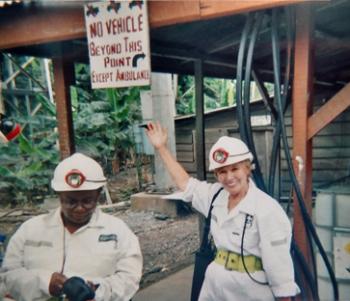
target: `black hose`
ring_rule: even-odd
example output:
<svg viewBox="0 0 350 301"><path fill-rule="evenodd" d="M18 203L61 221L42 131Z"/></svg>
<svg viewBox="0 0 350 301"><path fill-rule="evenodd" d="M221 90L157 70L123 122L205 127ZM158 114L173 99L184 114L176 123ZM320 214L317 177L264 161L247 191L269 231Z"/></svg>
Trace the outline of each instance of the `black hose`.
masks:
<svg viewBox="0 0 350 301"><path fill-rule="evenodd" d="M244 83L243 98L244 118L247 122L245 123L246 127L246 138L248 147L252 153L254 158L256 158L255 163L255 168L253 171L253 175L257 185L260 189L266 192L266 188L262 174L256 150L253 137L253 133L250 120L251 120L250 105L250 92L251 72L252 68L253 56L255 45L256 39L262 22L264 18L264 14L259 12L255 16L255 23L251 35L246 60L245 72Z"/></svg>
<svg viewBox="0 0 350 301"><path fill-rule="evenodd" d="M281 105L283 109L285 107L285 103L282 102L284 100L281 98L280 87L280 71L279 47L277 35L277 10L273 10L272 15L271 34L272 44L273 58L274 68L275 86L274 84L276 96L275 94L277 102L281 101ZM316 276L316 266L314 254L313 246L311 242L312 238L308 227L306 227L306 232L309 244L308 244L310 251L314 273ZM284 111L277 110L279 117L284 116ZM282 132L282 125L278 122L278 129ZM287 149L288 153L289 153L289 148Z"/></svg>
<svg viewBox="0 0 350 301"><path fill-rule="evenodd" d="M314 227L311 219L307 211L299 185L295 174L290 153L288 144L286 131L284 123L283 107L279 89L280 85L278 74L279 69L277 56L278 56L276 44L276 31L275 26L272 26L271 35L272 33L272 42L274 75L277 89L278 93L275 95L277 100L279 115L278 121L281 127L282 140L284 148L285 155L288 165L288 169L289 173L297 198L297 199L306 229L307 234L312 236L317 246L324 261L332 283L334 296L335 300L339 300L339 294L335 276L333 270L329 261L326 253L321 243ZM274 11L272 17L273 22L276 22L276 16ZM311 240L309 239L310 245L311 247Z"/></svg>
<svg viewBox="0 0 350 301"><path fill-rule="evenodd" d="M247 41L252 23L253 18L251 14L248 14L246 22L243 30L238 53L237 71L236 80L236 96L237 112L237 116L239 127L240 134L241 138L248 146L252 152L252 147L255 151L254 143L250 143L250 140L248 136L248 126L244 119L242 91L242 82L244 55L246 47ZM261 190L266 191L265 185L262 177L257 157L255 152L255 161L258 171L253 170L253 176L255 181L257 185ZM249 105L249 100L249 99L244 102L248 102L245 106ZM260 13L257 13L253 16L256 16Z"/></svg>
<svg viewBox="0 0 350 301"><path fill-rule="evenodd" d="M299 268L304 275L304 279L307 281L312 293L313 300L318 301L319 299L317 286L317 282L310 271L308 267L308 264L306 260L298 246L293 237L292 241L291 246L293 257L295 261L295 262L294 266ZM300 284L302 283L302 280L298 272L296 275L297 283ZM302 287L301 284L300 287Z"/></svg>
<svg viewBox="0 0 350 301"><path fill-rule="evenodd" d="M240 135L243 141L247 143L246 139L247 135L246 125L243 117L242 98L242 82L243 66L244 56L246 45L247 39L250 29L252 21L252 15L248 14L247 18L242 34L239 48L237 61L236 88L236 98L237 112L237 116L239 127Z"/></svg>
<svg viewBox="0 0 350 301"><path fill-rule="evenodd" d="M292 59L292 54L293 36L291 26L292 20L291 16L290 7L285 7L286 23L287 48L286 62L285 60L286 65L285 70L282 99L283 113L284 115L288 107L289 102L287 102L288 93L290 84L290 78ZM277 159L279 158L280 144L280 138L281 130L280 123L277 122L278 114L275 121L276 125L274 133L272 149L271 148L270 164L268 186L268 191L270 195L274 195L274 189L276 170ZM276 87L275 90L276 93Z"/></svg>

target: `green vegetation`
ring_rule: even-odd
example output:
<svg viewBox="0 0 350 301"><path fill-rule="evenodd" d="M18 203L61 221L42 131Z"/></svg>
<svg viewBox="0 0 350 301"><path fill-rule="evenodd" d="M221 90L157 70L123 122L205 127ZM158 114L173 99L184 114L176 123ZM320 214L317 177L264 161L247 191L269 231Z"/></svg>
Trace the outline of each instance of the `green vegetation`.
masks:
<svg viewBox="0 0 350 301"><path fill-rule="evenodd" d="M17 69L16 65L26 65L26 72L31 76L27 76L20 72L10 81L6 82L6 93L3 93L6 113L14 118L24 128L21 136L14 142L7 144L0 144L0 199L5 203L16 204L26 202L36 202L52 192L50 188L50 181L54 168L59 161L58 139L56 119L56 106L49 98L47 91L47 80L45 76L43 60L23 57L12 57L5 55L2 65L4 80L11 77ZM71 87L71 97L76 149L93 157L101 163L108 175L113 175L130 161L138 168L140 167L136 153L133 132L133 124L141 122L140 88L136 87L119 89L106 89L92 90L90 86L89 66L81 64L76 64L75 69L76 84ZM228 106L234 104L235 94L234 80L204 78L204 89L205 111ZM195 113L195 96L194 81L192 76L179 76L176 101L177 115L191 114ZM12 92L17 89L25 89L29 93L20 95ZM52 69L49 73L52 79Z"/></svg>
<svg viewBox="0 0 350 301"><path fill-rule="evenodd" d="M22 126L23 130L19 138L8 144L0 144L0 197L3 204L7 203L13 205L26 202L36 202L52 192L50 188L50 181L53 171L59 160L59 152L57 147L56 112L56 106L49 99L45 93L35 93L23 106L23 98L17 97L5 97L6 113L14 118ZM132 125L141 119L140 111L139 88L91 90L90 86L89 71L87 65L76 65L76 85L71 87L71 96L75 136L76 150L90 155L103 164L108 175L112 175L118 167L116 165L123 166L126 160L134 156L134 143ZM40 83L33 83L25 75L18 75L15 80L15 86L30 90ZM40 79L40 70L42 66L40 60L35 59L31 65L30 72ZM19 64L23 64L23 58L17 58Z"/></svg>
<svg viewBox="0 0 350 301"><path fill-rule="evenodd" d="M235 101L235 85L233 80L220 79L214 78L204 78L204 94L205 112L215 109L233 105ZM193 76L182 76L184 75L178 77L178 89L177 93L176 104L177 114L180 115L195 114L195 93L194 80Z"/></svg>

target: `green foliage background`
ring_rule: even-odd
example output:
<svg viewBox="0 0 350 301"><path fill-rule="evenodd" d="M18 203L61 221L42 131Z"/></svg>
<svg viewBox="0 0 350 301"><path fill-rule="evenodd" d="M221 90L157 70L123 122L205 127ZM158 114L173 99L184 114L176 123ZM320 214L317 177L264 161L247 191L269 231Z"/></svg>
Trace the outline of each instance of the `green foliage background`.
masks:
<svg viewBox="0 0 350 301"><path fill-rule="evenodd" d="M204 78L204 85L203 89L204 93L204 102L205 112L215 109L233 105L235 101L235 88L234 81L225 79L209 78ZM178 115L186 115L195 113L195 87L194 80L193 76L183 75L178 76L178 88L176 100L176 109Z"/></svg>
<svg viewBox="0 0 350 301"><path fill-rule="evenodd" d="M59 151L57 145L58 135L56 129L56 107L44 93L37 93L30 100L31 108L39 106L37 113L32 115L25 111L22 103L17 104L9 99L5 103L7 107L6 113L12 117L23 129L22 134L14 141L7 144L0 144L0 197L2 204L14 204L29 202L35 202L44 198L46 194L51 194L50 183L54 169L59 161ZM71 97L75 137L76 151L82 152L91 156L101 163L108 175L113 174L111 161L116 159L123 162L133 155L134 143L132 127L135 122L139 122L141 118L140 109L140 88L91 90L88 66L84 65L76 65L76 85L71 87ZM15 82L17 87L28 88L28 78L19 75ZM36 60L31 66L31 72L40 78L40 61ZM20 64L23 58L17 58Z"/></svg>
<svg viewBox="0 0 350 301"><path fill-rule="evenodd" d="M47 93L39 92L26 99L10 96L5 97L6 113L11 116L22 126L23 131L19 138L8 144L0 144L0 199L3 203L14 204L29 202L35 202L44 198L47 194L51 194L50 181L55 167L59 161L58 140L56 114L56 105L49 100ZM113 175L112 162L119 161L122 167L129 158L135 157L135 144L133 134L133 125L141 122L140 88L136 87L120 89L105 89L91 90L89 65L75 64L75 71L76 84L71 87L71 97L76 150L91 156L101 163L108 175ZM233 104L235 91L233 81L209 78L205 78L204 83L205 111ZM195 96L194 81L192 76L179 76L176 101L177 115L195 114ZM26 69L35 80L31 80L26 76L21 74L16 77L15 87L32 91L45 88L46 84L43 74L43 60L35 59ZM27 57L13 57L19 65L26 61ZM4 72L4 78L8 77L12 74Z"/></svg>

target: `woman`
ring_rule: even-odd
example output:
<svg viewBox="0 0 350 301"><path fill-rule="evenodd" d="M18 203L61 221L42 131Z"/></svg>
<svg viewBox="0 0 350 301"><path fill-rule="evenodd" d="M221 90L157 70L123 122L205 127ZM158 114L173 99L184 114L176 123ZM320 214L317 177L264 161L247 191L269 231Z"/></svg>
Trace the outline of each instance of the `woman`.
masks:
<svg viewBox="0 0 350 301"><path fill-rule="evenodd" d="M211 224L211 233L217 250L216 259L208 266L199 299L201 301L215 301L280 300L287 301L300 292L294 280L294 271L290 253L291 233L291 226L288 218L278 202L257 188L250 177L253 157L247 147L241 140L225 136L220 138L211 148L209 156L209 170L214 172L218 183L213 184L198 181L190 176L171 154L167 147L167 131L158 123L149 123L146 132L150 141L159 154L177 186L183 193L183 199L188 202L192 202L192 206L207 217L211 201L216 192L223 188L215 200L212 211Z"/></svg>

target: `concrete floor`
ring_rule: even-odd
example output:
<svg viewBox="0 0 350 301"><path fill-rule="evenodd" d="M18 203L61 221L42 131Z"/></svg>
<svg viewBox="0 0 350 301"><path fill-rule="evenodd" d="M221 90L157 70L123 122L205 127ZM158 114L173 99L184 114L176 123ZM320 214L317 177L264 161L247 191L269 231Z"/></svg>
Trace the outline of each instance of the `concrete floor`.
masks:
<svg viewBox="0 0 350 301"><path fill-rule="evenodd" d="M139 291L132 300L135 301L190 301L191 288L193 272L193 265L188 267L173 274L162 280L151 285Z"/></svg>

